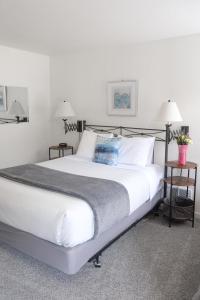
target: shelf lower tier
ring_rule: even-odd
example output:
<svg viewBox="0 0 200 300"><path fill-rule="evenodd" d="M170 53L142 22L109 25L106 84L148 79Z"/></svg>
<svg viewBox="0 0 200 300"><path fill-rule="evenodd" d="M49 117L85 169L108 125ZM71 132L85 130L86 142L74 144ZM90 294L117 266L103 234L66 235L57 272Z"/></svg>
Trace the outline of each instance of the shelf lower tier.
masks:
<svg viewBox="0 0 200 300"><path fill-rule="evenodd" d="M170 184L172 183L173 185L180 186L195 186L195 180L192 178L185 177L181 176L173 176L171 182L171 177L168 177L164 179L164 182L168 183L166 184Z"/></svg>
<svg viewBox="0 0 200 300"><path fill-rule="evenodd" d="M194 201L188 198L178 197L174 200L172 200L172 207L171 205L172 213L172 219L178 221L184 221L191 220L193 219ZM170 217L170 203L169 199L164 199L163 204L163 213L166 217Z"/></svg>

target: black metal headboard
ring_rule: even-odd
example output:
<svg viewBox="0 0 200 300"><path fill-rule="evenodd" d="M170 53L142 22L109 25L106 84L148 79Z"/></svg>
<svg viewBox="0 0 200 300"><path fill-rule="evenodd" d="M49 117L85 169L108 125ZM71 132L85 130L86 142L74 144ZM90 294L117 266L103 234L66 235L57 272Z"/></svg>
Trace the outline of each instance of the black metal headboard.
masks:
<svg viewBox="0 0 200 300"><path fill-rule="evenodd" d="M156 141L160 141L165 142L166 137L165 134L166 130L164 129L157 129L141 128L129 127L121 126L117 126L97 125L92 125L84 123L84 129L90 129L98 133L112 133L117 136L117 135L121 135L125 137L141 136L154 137L155 137Z"/></svg>

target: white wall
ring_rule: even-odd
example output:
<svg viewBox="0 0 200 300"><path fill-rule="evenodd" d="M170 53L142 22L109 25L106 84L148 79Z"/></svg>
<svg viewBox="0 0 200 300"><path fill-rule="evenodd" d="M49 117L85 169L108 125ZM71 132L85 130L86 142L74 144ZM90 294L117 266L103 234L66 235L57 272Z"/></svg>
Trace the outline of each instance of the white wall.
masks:
<svg viewBox="0 0 200 300"><path fill-rule="evenodd" d="M55 107L57 102L66 98L69 98L77 114L77 119L85 119L90 123L110 124L135 126L154 127L160 128L164 125L154 121L155 117L162 102L168 99L174 99L178 104L184 120L182 124L186 124L190 125L190 133L195 143L189 149L189 159L200 163L200 135L199 131L200 93L200 35L188 37L172 39L135 46L122 48L112 48L96 49L51 57L50 62L51 85L52 111ZM107 107L106 90L106 82L116 80L125 80L127 79L137 79L139 82L139 94L138 113L137 117L122 117L108 116L106 112ZM64 136L61 122L54 122L52 128L52 142L63 141L67 140L71 142L75 142L71 136ZM170 146L170 158L177 159L177 146L174 144ZM200 213L200 200L196 208ZM198 198L200 193L198 188Z"/></svg>
<svg viewBox="0 0 200 300"><path fill-rule="evenodd" d="M28 89L29 110L30 122L28 123L0 125L0 168L10 166L31 162L41 161L48 158L49 132L49 57L42 55L32 53L2 46L0 46L0 85L27 87Z"/></svg>

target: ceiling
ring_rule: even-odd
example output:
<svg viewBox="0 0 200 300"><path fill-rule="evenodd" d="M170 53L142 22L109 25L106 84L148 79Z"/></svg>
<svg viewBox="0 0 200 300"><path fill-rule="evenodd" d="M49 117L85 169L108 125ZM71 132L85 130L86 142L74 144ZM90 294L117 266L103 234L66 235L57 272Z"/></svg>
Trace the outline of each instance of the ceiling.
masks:
<svg viewBox="0 0 200 300"><path fill-rule="evenodd" d="M0 44L51 55L63 53L77 49L96 47L127 45L179 36L182 36L200 33L200 0L0 0Z"/></svg>

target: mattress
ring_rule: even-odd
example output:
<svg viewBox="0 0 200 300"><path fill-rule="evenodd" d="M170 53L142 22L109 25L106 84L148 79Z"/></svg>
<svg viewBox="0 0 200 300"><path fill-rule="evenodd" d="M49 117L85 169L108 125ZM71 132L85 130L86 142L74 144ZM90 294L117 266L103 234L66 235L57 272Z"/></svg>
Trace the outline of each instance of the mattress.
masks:
<svg viewBox="0 0 200 300"><path fill-rule="evenodd" d="M25 185L2 178L0 178L0 188L1 192L0 201L0 221L6 224L34 235L38 237L59 245L66 247L72 247L85 242L92 238L94 234L94 216L91 208L85 201L61 194ZM73 155L41 163L39 165L49 168L75 174L108 179L116 181L124 185L129 193L130 203L130 215L139 207L148 200L153 198L160 188L160 180L163 176L163 168L157 165L150 165L146 167L131 166L127 165L109 166L98 164L92 162Z"/></svg>

